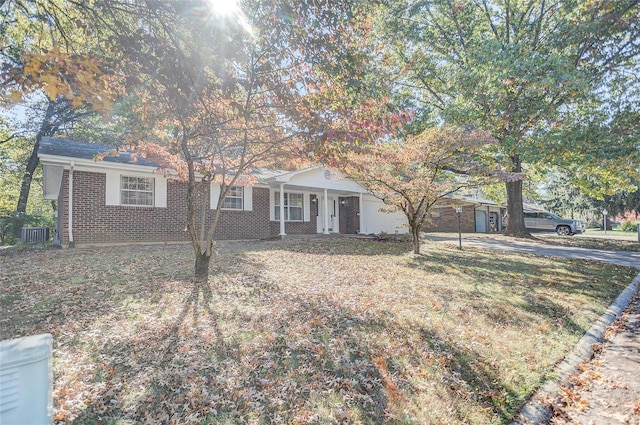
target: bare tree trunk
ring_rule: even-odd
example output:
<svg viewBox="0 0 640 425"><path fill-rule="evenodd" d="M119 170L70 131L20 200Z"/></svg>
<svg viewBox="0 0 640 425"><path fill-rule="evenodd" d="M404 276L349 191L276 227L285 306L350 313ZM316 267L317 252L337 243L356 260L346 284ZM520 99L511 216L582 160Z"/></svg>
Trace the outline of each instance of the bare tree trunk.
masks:
<svg viewBox="0 0 640 425"><path fill-rule="evenodd" d="M518 180L514 181L506 181L508 222L504 233L506 236L519 237L531 237L530 232L526 229L524 221L523 207L522 188L523 184L522 180ZM513 156L512 159L514 166L513 172L519 173L522 171L520 158L517 156Z"/></svg>
<svg viewBox="0 0 640 425"><path fill-rule="evenodd" d="M196 254L195 269L195 280L198 282L206 282L208 281L210 261L211 259L211 252L206 252L204 253Z"/></svg>
<svg viewBox="0 0 640 425"><path fill-rule="evenodd" d="M25 213L31 185L35 171L39 163L38 152L41 141L44 136L50 135L51 129L50 121L55 111L55 102L50 100L49 100L46 112L37 135L36 133L35 142L23 176L20 192L16 209L16 213Z"/></svg>
<svg viewBox="0 0 640 425"><path fill-rule="evenodd" d="M420 242L421 244L420 235L420 230L419 226L415 226L412 230L412 236L413 250L414 254L420 254Z"/></svg>

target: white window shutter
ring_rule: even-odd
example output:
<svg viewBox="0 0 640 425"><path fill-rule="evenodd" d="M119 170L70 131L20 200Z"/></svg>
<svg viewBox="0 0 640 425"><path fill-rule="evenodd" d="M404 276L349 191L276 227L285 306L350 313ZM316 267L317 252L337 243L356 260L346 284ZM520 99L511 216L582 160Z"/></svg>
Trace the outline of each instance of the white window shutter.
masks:
<svg viewBox="0 0 640 425"><path fill-rule="evenodd" d="M245 186L243 189L244 198L243 200L244 210L247 211L252 211L253 207L253 193L252 189L254 189L250 186Z"/></svg>
<svg viewBox="0 0 640 425"><path fill-rule="evenodd" d="M221 187L220 189L220 184L216 183L211 183L210 188L210 209L216 209L218 205L218 200L220 195Z"/></svg>
<svg viewBox="0 0 640 425"><path fill-rule="evenodd" d="M105 205L120 205L120 188L121 190L120 181L120 174L116 172L109 170L106 174L106 182Z"/></svg>
<svg viewBox="0 0 640 425"><path fill-rule="evenodd" d="M155 207L160 208L167 208L167 179L162 176L154 176L155 197L154 202Z"/></svg>

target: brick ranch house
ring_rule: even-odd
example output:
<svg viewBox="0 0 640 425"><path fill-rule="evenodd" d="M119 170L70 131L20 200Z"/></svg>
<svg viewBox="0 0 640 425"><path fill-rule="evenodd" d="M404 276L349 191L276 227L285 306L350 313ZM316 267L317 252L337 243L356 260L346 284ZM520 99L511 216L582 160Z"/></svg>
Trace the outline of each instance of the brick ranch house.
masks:
<svg viewBox="0 0 640 425"><path fill-rule="evenodd" d="M186 229L186 183L157 172L157 165L144 158L133 159L127 151L95 161L95 155L112 150L109 146L81 143L59 138L43 138L38 155L43 166L44 198L57 201L55 242L64 247L107 244L187 242L189 238ZM257 183L251 186L233 186L224 201L215 236L217 240L259 239L290 235L407 233L406 218L401 212L387 213L379 211L385 205L357 183L345 178L337 170L317 167L295 171L256 170ZM500 207L465 198L457 198L458 204L463 204L462 227L464 232L490 231L490 219L496 218L500 230ZM453 207L442 205L434 210L429 231L457 231L457 217ZM221 186L212 183L209 189L204 191L209 207L206 218L212 219Z"/></svg>

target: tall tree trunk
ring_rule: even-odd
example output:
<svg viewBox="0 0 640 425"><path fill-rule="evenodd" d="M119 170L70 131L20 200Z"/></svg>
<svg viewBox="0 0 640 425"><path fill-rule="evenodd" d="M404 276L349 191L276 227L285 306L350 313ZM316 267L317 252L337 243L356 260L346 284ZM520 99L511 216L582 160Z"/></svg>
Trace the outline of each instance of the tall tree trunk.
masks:
<svg viewBox="0 0 640 425"><path fill-rule="evenodd" d="M210 261L212 256L210 252L201 253L196 255L195 268L195 280L200 283L206 282L208 281Z"/></svg>
<svg viewBox="0 0 640 425"><path fill-rule="evenodd" d="M56 102L49 100L45 115L35 138L35 142L23 176L20 192L16 209L16 213L25 213L31 185L35 171L39 163L38 155L37 156L42 137L50 135L51 129L50 121L55 111Z"/></svg>
<svg viewBox="0 0 640 425"><path fill-rule="evenodd" d="M506 181L508 223L504 233L506 236L519 237L531 237L530 232L526 229L524 221L523 207L522 188L523 184L522 180L518 180L514 181ZM518 173L522 172L520 157L516 155L511 158L515 166L512 171Z"/></svg>
<svg viewBox="0 0 640 425"><path fill-rule="evenodd" d="M420 235L421 226L414 223L415 224L411 224L411 230L412 238L413 250L414 254L420 254L420 242L421 244Z"/></svg>

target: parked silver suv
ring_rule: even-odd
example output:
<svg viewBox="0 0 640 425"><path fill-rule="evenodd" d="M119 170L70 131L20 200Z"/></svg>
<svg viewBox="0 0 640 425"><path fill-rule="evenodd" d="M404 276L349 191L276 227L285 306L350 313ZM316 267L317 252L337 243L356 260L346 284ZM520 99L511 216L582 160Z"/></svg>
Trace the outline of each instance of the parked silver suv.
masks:
<svg viewBox="0 0 640 425"><path fill-rule="evenodd" d="M585 224L582 220L568 219L564 219L556 215L549 212L530 212L524 211L524 217L525 225L528 229L535 230L541 230L556 231L558 235L572 235L582 233L585 231Z"/></svg>

